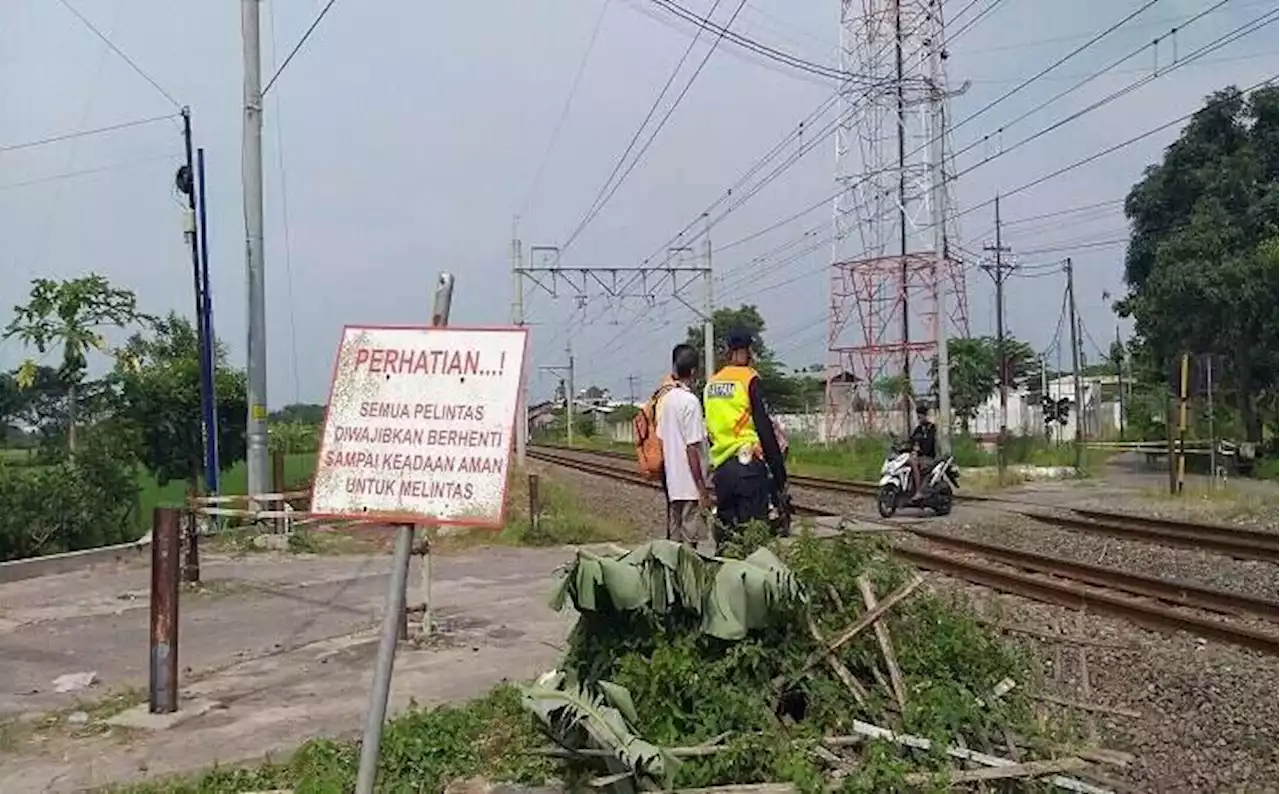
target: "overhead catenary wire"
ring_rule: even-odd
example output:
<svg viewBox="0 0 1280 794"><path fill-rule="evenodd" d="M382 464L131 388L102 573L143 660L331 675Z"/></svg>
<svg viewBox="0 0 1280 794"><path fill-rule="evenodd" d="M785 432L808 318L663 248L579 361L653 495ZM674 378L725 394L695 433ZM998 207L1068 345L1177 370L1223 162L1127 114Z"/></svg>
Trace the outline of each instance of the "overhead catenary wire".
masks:
<svg viewBox="0 0 1280 794"><path fill-rule="evenodd" d="M149 74L144 70L86 17L67 0L58 0L69 11L89 30L96 36L113 52L129 65L131 69L145 80L169 102L176 108L180 108L181 104Z"/></svg>
<svg viewBox="0 0 1280 794"><path fill-rule="evenodd" d="M584 216L560 248L562 252L567 250L596 215L602 200L638 142L649 122L656 113L671 86L699 40L701 29L686 47L676 65L672 70L662 88L607 178L600 188ZM722 0L716 0L708 13L708 17L715 12Z"/></svg>
<svg viewBox="0 0 1280 794"><path fill-rule="evenodd" d="M333 6L337 0L328 0L299 40L278 67L261 91L259 95L265 97L275 83L304 45Z"/></svg>
<svg viewBox="0 0 1280 794"><path fill-rule="evenodd" d="M603 0L589 36L587 45L580 60L568 93L547 145L539 161L532 180L521 204L520 215L527 213L540 183L546 166L555 148L564 125L569 115L571 108L600 32L606 14L612 0Z"/></svg>

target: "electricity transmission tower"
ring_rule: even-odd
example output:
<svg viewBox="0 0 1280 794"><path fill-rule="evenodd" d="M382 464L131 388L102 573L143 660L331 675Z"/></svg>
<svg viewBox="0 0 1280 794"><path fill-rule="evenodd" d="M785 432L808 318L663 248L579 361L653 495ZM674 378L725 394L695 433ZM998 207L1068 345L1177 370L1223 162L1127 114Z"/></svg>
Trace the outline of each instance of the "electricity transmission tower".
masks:
<svg viewBox="0 0 1280 794"><path fill-rule="evenodd" d="M833 206L834 239L830 281L826 434L828 438L909 429L912 395L928 391L935 356L939 356L939 432L944 446L950 429L949 400L945 340L953 334L968 336L968 311L963 267L948 245L959 236L948 219L953 216L947 173L948 98L941 0L841 0L840 68L845 77L840 89L842 118L837 133L836 179L842 188Z"/></svg>

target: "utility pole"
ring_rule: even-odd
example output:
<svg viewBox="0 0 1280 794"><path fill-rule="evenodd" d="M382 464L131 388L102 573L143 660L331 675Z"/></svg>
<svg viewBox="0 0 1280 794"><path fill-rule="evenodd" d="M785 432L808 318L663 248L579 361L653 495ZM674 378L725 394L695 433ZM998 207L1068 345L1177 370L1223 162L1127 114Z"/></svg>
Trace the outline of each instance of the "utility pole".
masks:
<svg viewBox="0 0 1280 794"><path fill-rule="evenodd" d="M513 217L510 258L511 262L513 297L511 313L511 323L519 328L525 325L523 292L523 282L520 273L522 258L522 248L518 233L519 216ZM528 433L527 385L522 377L519 387L517 403L516 436L515 442L517 464L521 466L525 462Z"/></svg>
<svg viewBox="0 0 1280 794"><path fill-rule="evenodd" d="M215 444L216 428L213 408L212 373L208 368L208 351L212 343L209 338L206 316L207 301L205 295L208 285L201 254L201 240L203 236L197 214L202 217L205 211L198 198L193 146L190 107L181 108L185 162L177 173L177 188L187 197L188 206L184 214L184 236L189 246L192 266L195 308L195 325L200 376L202 465L206 493L214 493L217 489L217 472L209 470L215 466L212 452Z"/></svg>
<svg viewBox="0 0 1280 794"><path fill-rule="evenodd" d="M209 262L205 165L204 148L198 148L196 154L197 226L200 240L201 276L204 334L207 341L203 355L202 372L206 372L209 380L208 390L209 400L206 417L209 429L208 444L206 448L206 491L215 495L220 492L220 476L219 423L216 409L217 401L216 376L216 351L217 339L214 328L209 270Z"/></svg>
<svg viewBox="0 0 1280 794"><path fill-rule="evenodd" d="M629 401L633 406L636 402L636 386L638 379L637 375L632 374L627 377L629 392Z"/></svg>
<svg viewBox="0 0 1280 794"><path fill-rule="evenodd" d="M1011 249L1002 245L999 194L995 199L995 246L984 246L984 251L994 252L994 265L983 265L983 269L993 276L996 288L996 308L998 375L1000 402L1000 425L998 443L998 480L1003 483L1007 463L1006 446L1008 430L1008 408L1007 404L1008 364L1005 340L1004 311L1004 282L1007 275L1002 255Z"/></svg>
<svg viewBox="0 0 1280 794"><path fill-rule="evenodd" d="M1083 394L1080 369L1080 337L1074 287L1074 281L1072 260L1069 256L1065 261L1070 318L1070 336L1075 405L1075 467L1078 472L1082 465L1083 421Z"/></svg>
<svg viewBox="0 0 1280 794"><path fill-rule="evenodd" d="M1118 430L1120 439L1124 440L1125 430L1125 411L1124 378L1123 366L1124 362L1124 352L1121 340L1119 324L1116 328L1116 346L1117 354L1116 362L1117 382L1117 396L1119 404Z"/></svg>
<svg viewBox="0 0 1280 794"><path fill-rule="evenodd" d="M262 141L262 109L260 38L260 0L241 0L244 73L243 163L242 168L246 241L246 260L248 305L247 366L247 487L250 497L271 491L267 420L267 364L265 302Z"/></svg>
<svg viewBox="0 0 1280 794"><path fill-rule="evenodd" d="M715 373L715 361L714 308L712 256L709 215L704 212L703 255L705 271L704 281L705 285L704 320L704 382L710 379Z"/></svg>
<svg viewBox="0 0 1280 794"><path fill-rule="evenodd" d="M930 204L935 256L932 282L936 310L935 329L938 392L937 421L940 455L950 453L952 426L946 298L942 285L946 277L947 244L945 222L945 206L944 139L945 135L944 98L941 82L942 68L943 28L940 16L929 35L930 109L929 119L931 190ZM940 10L935 8L934 14L940 15Z"/></svg>

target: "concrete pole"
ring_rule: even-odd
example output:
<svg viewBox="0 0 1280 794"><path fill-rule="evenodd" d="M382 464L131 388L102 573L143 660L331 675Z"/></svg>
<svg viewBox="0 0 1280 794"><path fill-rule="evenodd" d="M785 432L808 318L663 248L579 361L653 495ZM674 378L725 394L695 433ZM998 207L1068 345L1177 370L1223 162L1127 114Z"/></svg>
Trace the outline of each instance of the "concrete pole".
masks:
<svg viewBox="0 0 1280 794"><path fill-rule="evenodd" d="M250 496L267 493L270 487L270 468L268 454L267 402L267 354L266 349L262 145L262 111L260 33L260 0L242 0L242 32L244 67L244 100L242 172L246 239L246 262L248 303L247 374L248 417L247 422L247 487Z"/></svg>
<svg viewBox="0 0 1280 794"><path fill-rule="evenodd" d="M574 399L575 395L574 360L571 343L566 345L566 352L568 357L566 395L566 419L567 445L572 447L574 439Z"/></svg>
<svg viewBox="0 0 1280 794"><path fill-rule="evenodd" d="M938 443L942 454L948 454L951 449L952 415L951 410L946 294L943 283L947 276L945 212L944 129L944 98L941 82L941 58L943 27L940 14L930 34L929 63L931 85L930 108L930 143L931 203L935 258L933 288L936 312L935 327L935 339L937 350L938 405L937 412Z"/></svg>
<svg viewBox="0 0 1280 794"><path fill-rule="evenodd" d="M1074 388L1075 410L1075 467L1078 472L1082 466L1083 422L1083 393L1080 369L1080 342L1078 330L1077 310L1074 289L1073 261L1068 257L1065 264L1066 271L1069 309L1071 354Z"/></svg>

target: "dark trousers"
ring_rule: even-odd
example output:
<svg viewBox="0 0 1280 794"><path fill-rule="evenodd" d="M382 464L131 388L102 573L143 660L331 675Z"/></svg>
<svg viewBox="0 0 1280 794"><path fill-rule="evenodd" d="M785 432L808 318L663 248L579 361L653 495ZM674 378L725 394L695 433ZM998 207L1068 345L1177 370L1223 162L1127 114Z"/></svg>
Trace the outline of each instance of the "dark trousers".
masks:
<svg viewBox="0 0 1280 794"><path fill-rule="evenodd" d="M714 480L716 499L716 513L719 524L731 531L753 520L767 521L769 516L771 482L766 465L763 461L756 460L744 465L734 457L715 469Z"/></svg>

